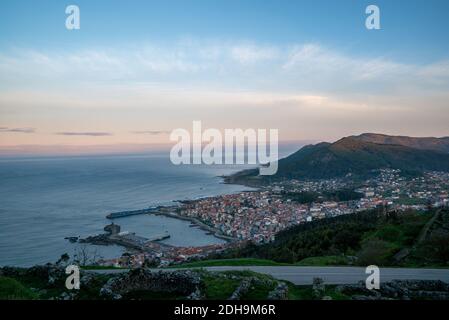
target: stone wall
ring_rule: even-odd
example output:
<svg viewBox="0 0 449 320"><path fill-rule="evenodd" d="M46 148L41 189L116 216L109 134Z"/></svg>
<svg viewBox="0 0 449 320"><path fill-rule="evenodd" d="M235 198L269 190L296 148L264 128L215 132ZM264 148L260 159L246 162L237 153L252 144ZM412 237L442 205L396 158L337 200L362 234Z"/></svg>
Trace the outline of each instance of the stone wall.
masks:
<svg viewBox="0 0 449 320"><path fill-rule="evenodd" d="M100 295L106 298L120 299L124 294L135 291L147 291L173 293L188 296L194 293L198 294L198 291L201 291L202 283L200 276L196 273L191 271L164 271L152 272L149 270L140 268L129 271L113 278L109 279L107 283L101 288Z"/></svg>

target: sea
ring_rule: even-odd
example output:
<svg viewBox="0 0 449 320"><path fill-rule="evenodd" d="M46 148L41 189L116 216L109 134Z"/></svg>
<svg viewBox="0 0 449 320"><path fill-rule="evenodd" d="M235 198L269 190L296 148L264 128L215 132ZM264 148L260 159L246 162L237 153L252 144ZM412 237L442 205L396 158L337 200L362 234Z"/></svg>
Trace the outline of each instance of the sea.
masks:
<svg viewBox="0 0 449 320"><path fill-rule="evenodd" d="M195 199L224 194L228 194L252 189L244 186L224 184L220 176L229 174L249 167L237 166L173 165L166 154L84 156L70 157L0 158L0 266L29 266L54 262L65 252L72 256L83 250L98 257L111 258L119 256L126 250L119 246L92 246L81 248L81 244L69 242L65 237L85 237L102 233L104 226L111 222L104 217L110 212L140 209L160 205L171 205L177 200ZM144 237L150 237L167 231L171 236L164 243L177 246L198 246L224 242L198 228L190 227L190 222L162 216L146 215L137 215L114 220L121 226L121 231L128 231Z"/></svg>

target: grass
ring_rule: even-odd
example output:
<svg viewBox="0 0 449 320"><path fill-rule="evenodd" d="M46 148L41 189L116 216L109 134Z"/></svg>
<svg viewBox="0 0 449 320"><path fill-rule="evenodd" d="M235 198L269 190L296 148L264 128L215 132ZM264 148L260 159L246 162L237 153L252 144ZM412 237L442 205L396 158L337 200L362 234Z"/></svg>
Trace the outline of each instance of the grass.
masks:
<svg viewBox="0 0 449 320"><path fill-rule="evenodd" d="M271 260L260 259L250 258L240 258L238 259L224 259L210 260L198 261L186 263L179 265L169 267L172 268L196 268L218 266L284 266L290 264L276 262Z"/></svg>
<svg viewBox="0 0 449 320"><path fill-rule="evenodd" d="M101 289L111 277L110 275L97 274L94 279L90 281L88 286L85 286L81 288L78 293L78 299L83 300L92 300L99 299L101 298L99 293Z"/></svg>
<svg viewBox="0 0 449 320"><path fill-rule="evenodd" d="M272 280L273 278L269 275L264 274L255 272L250 270L233 270L231 271L221 271L220 273L222 274L234 276L239 277L254 277L258 278L262 280Z"/></svg>
<svg viewBox="0 0 449 320"><path fill-rule="evenodd" d="M80 266L80 269L83 270L103 270L120 269L127 269L122 267L108 266L90 265L87 266Z"/></svg>
<svg viewBox="0 0 449 320"><path fill-rule="evenodd" d="M297 286L291 283L288 283L289 290L288 291L288 299L291 300L313 300L313 294L312 287L310 286Z"/></svg>
<svg viewBox="0 0 449 320"><path fill-rule="evenodd" d="M221 275L226 275L226 277L218 276L214 273L211 273L206 271L202 271L203 280L205 285L205 291L206 299L216 300L219 299L228 299L240 284L243 279L254 278L261 280L260 283L253 283L248 292L241 297L242 300L262 300L266 299L270 291L272 291L275 287L277 282L270 276L247 270L241 271L228 271L220 272Z"/></svg>
<svg viewBox="0 0 449 320"><path fill-rule="evenodd" d="M211 275L205 275L204 278L205 290L205 294L207 299L215 300L226 299L230 297L237 287L239 285L240 281L236 279L226 279L215 277Z"/></svg>
<svg viewBox="0 0 449 320"><path fill-rule="evenodd" d="M271 285L265 284L267 285L253 285L249 291L244 295L242 296L242 300L265 300L267 297L270 291L272 291L275 287L275 285Z"/></svg>
<svg viewBox="0 0 449 320"><path fill-rule="evenodd" d="M313 291L312 286L298 286L288 283L289 289L288 296L289 300L314 300ZM348 300L351 298L334 290L337 287L334 285L326 285L325 290L324 296L328 296L332 298L332 300Z"/></svg>
<svg viewBox="0 0 449 320"><path fill-rule="evenodd" d="M411 213L402 215L402 221L396 222L379 223L373 230L365 232L362 237L359 243L360 247L357 251L353 251L350 255L368 254L372 253L377 255L376 264L384 266L396 266L392 258L396 252L403 248L410 248L415 243L418 236L423 227L432 215L425 213ZM343 266L352 265L353 263L349 257L342 254L338 255L328 255L307 257L293 264L297 266ZM366 253L366 249L373 246L372 243L377 241L377 247L379 247L379 242L384 247L372 249ZM407 260L401 263L402 268L409 266ZM362 263L363 258L359 261Z"/></svg>
<svg viewBox="0 0 449 320"><path fill-rule="evenodd" d="M22 284L18 281L14 279L6 277L0 277L0 300L31 300L39 298L38 294L27 288Z"/></svg>
<svg viewBox="0 0 449 320"><path fill-rule="evenodd" d="M336 286L327 286L326 288L325 295L329 296L334 300L349 300L350 298L350 297L339 292L338 292L335 290Z"/></svg>
<svg viewBox="0 0 449 320"><path fill-rule="evenodd" d="M348 257L344 256L319 256L317 257L309 257L302 260L296 263L295 265L300 266L341 266L348 265L349 261Z"/></svg>
<svg viewBox="0 0 449 320"><path fill-rule="evenodd" d="M25 274L21 274L18 279L15 276L15 280L19 281L24 286L28 288L36 288L41 290L42 292L39 293L39 299L49 299L47 298L58 296L65 291L65 287L64 283L57 283L53 285L48 285L48 279Z"/></svg>
<svg viewBox="0 0 449 320"><path fill-rule="evenodd" d="M364 234L360 242L361 248L357 254L359 257L359 263L364 264L374 264L384 266L391 266L396 264L392 257L403 248L411 248L415 242L420 232L428 220L430 219L431 215L426 213L427 214L410 214L404 219L398 223L386 223L379 225L376 229ZM407 261L402 261L401 266L406 267L408 266Z"/></svg>

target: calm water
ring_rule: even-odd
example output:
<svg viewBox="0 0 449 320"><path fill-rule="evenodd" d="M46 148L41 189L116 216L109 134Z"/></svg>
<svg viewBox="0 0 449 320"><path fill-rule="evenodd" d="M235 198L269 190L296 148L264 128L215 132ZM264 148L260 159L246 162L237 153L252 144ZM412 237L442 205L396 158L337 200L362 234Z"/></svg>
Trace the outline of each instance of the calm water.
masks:
<svg viewBox="0 0 449 320"><path fill-rule="evenodd" d="M69 243L64 237L71 236L86 236L100 233L105 225L110 222L104 216L110 212L145 208L154 205L171 204L173 200L188 199L235 192L248 189L244 187L223 184L218 176L243 169L243 167L221 166L173 166L165 156L128 156L16 159L0 159L0 265L26 266L54 261L64 252L72 254L78 245ZM188 222L164 217L144 215L119 219L115 221L125 230L131 231L143 236L150 236L167 230L171 236L165 243L175 245L200 245L218 243L222 241L196 228L190 228ZM116 246L91 246L91 251L95 247L103 257L113 257L122 254L123 248Z"/></svg>

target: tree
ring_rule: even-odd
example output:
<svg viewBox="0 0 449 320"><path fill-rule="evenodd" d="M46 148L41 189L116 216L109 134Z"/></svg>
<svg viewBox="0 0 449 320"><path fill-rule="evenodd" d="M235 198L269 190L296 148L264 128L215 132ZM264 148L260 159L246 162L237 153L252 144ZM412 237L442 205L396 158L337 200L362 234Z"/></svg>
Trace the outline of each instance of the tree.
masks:
<svg viewBox="0 0 449 320"><path fill-rule="evenodd" d="M75 249L74 256L74 263L81 266L93 265L97 264L100 259L102 259L101 255L100 255L96 249L91 249L86 245L80 245Z"/></svg>

